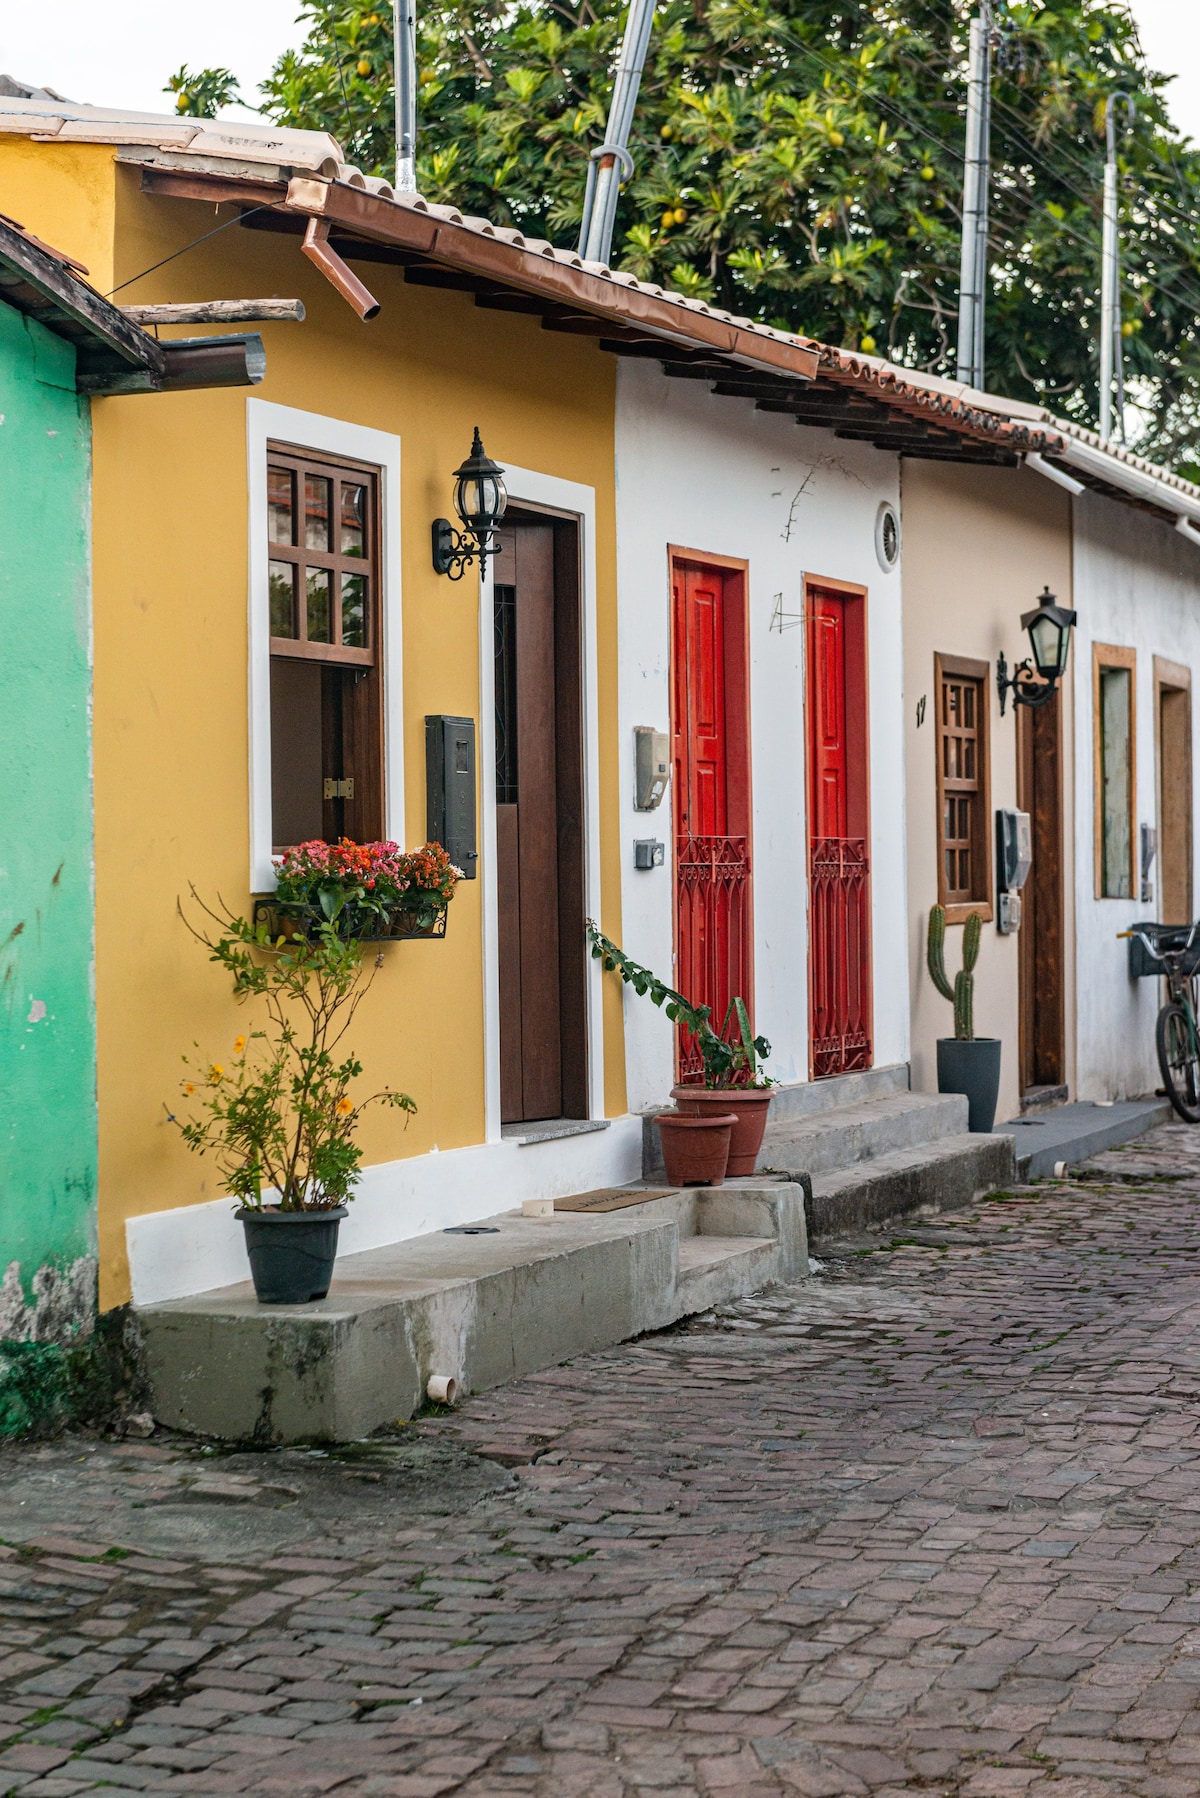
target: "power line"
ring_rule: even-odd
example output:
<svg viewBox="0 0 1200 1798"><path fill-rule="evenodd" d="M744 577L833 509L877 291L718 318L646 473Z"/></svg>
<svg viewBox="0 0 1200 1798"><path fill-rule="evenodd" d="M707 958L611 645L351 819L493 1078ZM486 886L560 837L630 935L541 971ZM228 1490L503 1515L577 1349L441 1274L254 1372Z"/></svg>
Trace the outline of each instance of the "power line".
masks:
<svg viewBox="0 0 1200 1798"><path fill-rule="evenodd" d="M846 69L824 56L811 45L783 28L777 33L843 82L849 81ZM1192 312L1200 314L1200 296L1174 288L1169 278L1158 282L1148 277L1145 284L1164 299L1172 299ZM882 96L871 95L868 103L889 114L908 129L918 139L927 139L936 134L917 124L893 102ZM1079 201L1090 208L1093 203L1092 197L1080 193L1031 146L1021 145L1026 159L1037 163ZM1098 257L1099 245L1063 220L1057 222L1059 231ZM960 164L966 163L963 152L939 137L939 145L947 155ZM1015 190L1008 188L1005 193L1010 202L1017 198ZM942 58L942 66L950 70L954 66ZM1037 203L1031 198L1029 210L1033 211Z"/></svg>

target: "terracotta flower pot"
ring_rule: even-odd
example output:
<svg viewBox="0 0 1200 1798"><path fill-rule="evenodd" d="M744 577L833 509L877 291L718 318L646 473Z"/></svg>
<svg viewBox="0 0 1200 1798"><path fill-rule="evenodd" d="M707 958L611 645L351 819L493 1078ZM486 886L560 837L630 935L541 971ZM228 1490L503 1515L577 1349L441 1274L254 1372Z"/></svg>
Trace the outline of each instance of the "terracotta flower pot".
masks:
<svg viewBox="0 0 1200 1798"><path fill-rule="evenodd" d="M743 1178L754 1174L765 1131L773 1089L769 1087L715 1090L697 1086L675 1086L671 1095L680 1112L697 1115L729 1112L737 1118L732 1133L727 1171L729 1178Z"/></svg>
<svg viewBox="0 0 1200 1798"><path fill-rule="evenodd" d="M671 1186L721 1185L724 1179L729 1156L730 1140L736 1119L731 1110L714 1115L668 1111L656 1115L655 1122L659 1130L667 1179Z"/></svg>

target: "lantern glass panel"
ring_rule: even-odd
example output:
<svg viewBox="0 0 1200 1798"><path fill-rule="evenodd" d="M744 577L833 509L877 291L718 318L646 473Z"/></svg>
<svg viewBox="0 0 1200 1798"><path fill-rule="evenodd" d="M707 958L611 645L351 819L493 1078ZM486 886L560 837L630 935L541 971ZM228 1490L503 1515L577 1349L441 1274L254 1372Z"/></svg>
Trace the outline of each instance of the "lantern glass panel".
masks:
<svg viewBox="0 0 1200 1798"><path fill-rule="evenodd" d="M1061 676L1065 669L1068 644L1068 632L1059 621L1047 612L1039 612L1030 623L1028 632L1033 651L1034 661L1039 673L1046 679L1055 679Z"/></svg>

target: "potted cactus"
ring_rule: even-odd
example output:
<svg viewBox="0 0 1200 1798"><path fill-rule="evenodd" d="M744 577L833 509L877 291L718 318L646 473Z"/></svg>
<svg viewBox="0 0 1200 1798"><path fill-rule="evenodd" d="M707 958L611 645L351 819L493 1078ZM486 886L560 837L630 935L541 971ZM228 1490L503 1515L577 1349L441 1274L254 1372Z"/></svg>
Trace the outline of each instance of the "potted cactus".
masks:
<svg viewBox="0 0 1200 1798"><path fill-rule="evenodd" d="M982 921L979 913L971 913L964 924L962 966L951 985L945 966L946 915L942 905L932 906L928 920L927 965L935 987L954 1007L954 1037L937 1039L938 1092L964 1094L969 1100L969 1130L975 1133L992 1132L998 1096L1002 1043L1000 1038L976 1038L974 1031L974 972L980 948Z"/></svg>

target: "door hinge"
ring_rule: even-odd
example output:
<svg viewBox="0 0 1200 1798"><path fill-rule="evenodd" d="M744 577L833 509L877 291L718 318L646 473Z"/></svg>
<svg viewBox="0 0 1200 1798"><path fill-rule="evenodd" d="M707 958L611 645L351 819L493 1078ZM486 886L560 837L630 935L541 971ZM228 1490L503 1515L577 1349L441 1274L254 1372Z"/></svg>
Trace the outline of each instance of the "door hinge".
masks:
<svg viewBox="0 0 1200 1798"><path fill-rule="evenodd" d="M323 797L325 801L340 799L352 800L354 796L354 778L336 779L326 777L323 782Z"/></svg>

